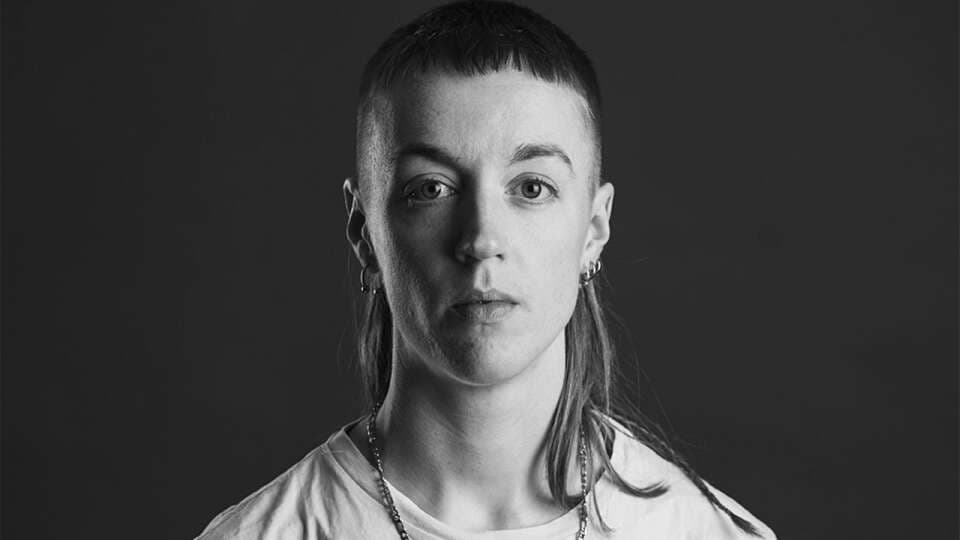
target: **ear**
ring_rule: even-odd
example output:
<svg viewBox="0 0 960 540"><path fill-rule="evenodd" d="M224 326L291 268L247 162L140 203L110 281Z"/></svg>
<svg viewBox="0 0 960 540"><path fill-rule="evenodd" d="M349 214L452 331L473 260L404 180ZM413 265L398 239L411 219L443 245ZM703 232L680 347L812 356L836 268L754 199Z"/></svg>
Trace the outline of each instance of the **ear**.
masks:
<svg viewBox="0 0 960 540"><path fill-rule="evenodd" d="M358 185L355 178L347 178L343 184L344 200L347 212L346 237L361 265L365 267L371 266L376 268L376 261L369 239L366 218L362 205Z"/></svg>
<svg viewBox="0 0 960 540"><path fill-rule="evenodd" d="M591 215L586 238L583 255L584 259L581 263L581 267L586 267L590 262L599 259L604 247L610 238L610 224L614 195L614 185L608 181L598 185L593 196Z"/></svg>

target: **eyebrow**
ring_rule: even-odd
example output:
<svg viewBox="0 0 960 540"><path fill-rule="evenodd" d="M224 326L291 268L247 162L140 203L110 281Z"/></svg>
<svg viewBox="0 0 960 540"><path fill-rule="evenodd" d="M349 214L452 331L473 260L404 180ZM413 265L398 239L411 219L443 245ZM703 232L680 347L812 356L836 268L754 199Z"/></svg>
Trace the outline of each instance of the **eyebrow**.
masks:
<svg viewBox="0 0 960 540"><path fill-rule="evenodd" d="M561 159L568 167L572 171L572 161L562 148L553 144L522 144L516 148L510 162L511 165L527 160L544 157L555 157Z"/></svg>
<svg viewBox="0 0 960 540"><path fill-rule="evenodd" d="M451 168L458 170L462 168L458 160L454 155L439 147L424 143L414 143L403 146L392 156L391 161L394 166L403 159L411 157L422 157ZM560 146L553 144L525 144L518 145L509 161L510 165L537 158L552 157L562 160L572 173L573 169L572 162L568 155Z"/></svg>
<svg viewBox="0 0 960 540"><path fill-rule="evenodd" d="M402 146L391 158L391 164L394 166L402 160L411 157L422 157L434 162L444 165L453 169L460 169L458 161L453 155L438 147L429 144L421 143L416 143Z"/></svg>

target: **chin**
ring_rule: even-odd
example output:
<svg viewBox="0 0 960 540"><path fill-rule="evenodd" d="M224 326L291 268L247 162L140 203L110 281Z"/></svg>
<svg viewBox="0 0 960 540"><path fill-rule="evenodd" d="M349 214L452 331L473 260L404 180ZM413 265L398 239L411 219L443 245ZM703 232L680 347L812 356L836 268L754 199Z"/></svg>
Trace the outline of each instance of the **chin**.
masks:
<svg viewBox="0 0 960 540"><path fill-rule="evenodd" d="M532 344L518 344L515 338L509 340L499 339L495 341L475 338L470 340L460 340L445 347L446 368L451 376L461 383L473 386L491 386L509 381L524 373L540 359L546 347L539 347Z"/></svg>

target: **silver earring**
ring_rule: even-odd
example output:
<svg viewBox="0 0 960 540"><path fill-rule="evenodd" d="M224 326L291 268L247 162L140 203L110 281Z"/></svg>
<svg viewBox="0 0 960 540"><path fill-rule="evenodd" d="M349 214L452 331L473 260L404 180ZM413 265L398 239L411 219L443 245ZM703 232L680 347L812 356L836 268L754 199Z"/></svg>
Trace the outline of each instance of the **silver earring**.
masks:
<svg viewBox="0 0 960 540"><path fill-rule="evenodd" d="M371 293L375 294L380 288L369 286L366 281L366 274L369 267L365 265L361 267L360 276L360 290L362 294Z"/></svg>
<svg viewBox="0 0 960 540"><path fill-rule="evenodd" d="M596 277L599 273L602 267L601 259L597 259L589 263L587 270L580 274L580 285L584 286Z"/></svg>

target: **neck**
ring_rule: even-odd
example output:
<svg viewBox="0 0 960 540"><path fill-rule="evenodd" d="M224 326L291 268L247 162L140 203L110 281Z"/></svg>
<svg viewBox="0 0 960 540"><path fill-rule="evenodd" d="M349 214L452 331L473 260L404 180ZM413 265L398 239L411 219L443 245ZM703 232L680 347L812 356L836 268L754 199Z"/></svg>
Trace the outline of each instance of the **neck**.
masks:
<svg viewBox="0 0 960 540"><path fill-rule="evenodd" d="M440 520L470 530L490 530L530 526L549 521L565 511L550 498L545 472L544 447L547 432L562 389L565 366L562 332L557 340L523 372L508 380L491 385L478 386L438 379L436 375L415 367L418 363L398 361L395 354L390 388L375 422L386 478L425 511ZM355 433L354 440L369 453L363 433Z"/></svg>

